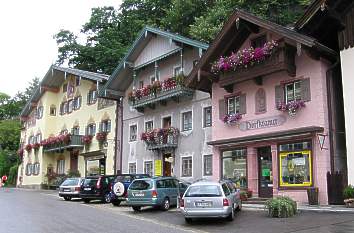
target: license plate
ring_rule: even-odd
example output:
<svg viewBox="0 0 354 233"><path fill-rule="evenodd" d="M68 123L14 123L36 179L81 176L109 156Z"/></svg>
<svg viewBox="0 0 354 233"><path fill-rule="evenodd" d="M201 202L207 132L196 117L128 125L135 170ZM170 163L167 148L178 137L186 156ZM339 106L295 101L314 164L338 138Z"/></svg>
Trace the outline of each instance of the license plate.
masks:
<svg viewBox="0 0 354 233"><path fill-rule="evenodd" d="M133 193L133 196L136 197L144 197L144 193Z"/></svg>
<svg viewBox="0 0 354 233"><path fill-rule="evenodd" d="M65 189L62 191L66 192L70 192L72 190L70 189Z"/></svg>
<svg viewBox="0 0 354 233"><path fill-rule="evenodd" d="M90 188L84 188L85 191L90 191L92 189Z"/></svg>
<svg viewBox="0 0 354 233"><path fill-rule="evenodd" d="M211 207L212 206L212 202L195 202L196 207Z"/></svg>

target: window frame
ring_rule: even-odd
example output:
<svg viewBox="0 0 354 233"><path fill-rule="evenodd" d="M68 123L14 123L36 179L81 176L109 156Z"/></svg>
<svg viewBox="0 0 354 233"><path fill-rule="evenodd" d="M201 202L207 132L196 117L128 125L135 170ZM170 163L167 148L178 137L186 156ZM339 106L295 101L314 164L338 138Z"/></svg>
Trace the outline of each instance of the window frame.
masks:
<svg viewBox="0 0 354 233"><path fill-rule="evenodd" d="M227 114L229 115L234 114L240 114L241 110L241 95L232 95L234 96L225 97L226 101ZM230 100L234 100L233 109L234 107L234 112L231 112L230 109Z"/></svg>
<svg viewBox="0 0 354 233"><path fill-rule="evenodd" d="M191 156L185 156L181 157L181 177L193 177L193 156L189 155ZM187 164L187 171L185 174L184 170L185 172L184 165L185 167L184 161L189 161L190 159L190 164ZM190 168L188 168L188 165L190 165ZM188 171L188 170L190 170L190 175Z"/></svg>
<svg viewBox="0 0 354 233"><path fill-rule="evenodd" d="M36 162L32 164L32 175L34 176L38 176L40 172L40 163L38 162Z"/></svg>
<svg viewBox="0 0 354 233"><path fill-rule="evenodd" d="M204 128L211 127L212 125L212 106L207 106L209 107L204 107L203 110L203 126ZM207 110L209 110L210 108L210 121L207 125Z"/></svg>
<svg viewBox="0 0 354 233"><path fill-rule="evenodd" d="M144 124L144 132L150 132L154 129L154 121L152 120L147 120L149 121L145 121ZM150 122L151 124L151 129L148 131L148 127L147 126Z"/></svg>
<svg viewBox="0 0 354 233"><path fill-rule="evenodd" d="M81 108L82 102L82 96L78 96L74 98L73 106L73 110L79 110Z"/></svg>
<svg viewBox="0 0 354 233"><path fill-rule="evenodd" d="M32 163L28 163L26 164L25 175L27 176L31 176L32 174Z"/></svg>
<svg viewBox="0 0 354 233"><path fill-rule="evenodd" d="M285 104L289 103L289 102L297 100L301 100L302 96L301 81L302 80L297 80L292 82L286 83L284 85L284 92ZM292 86L293 87L292 96L293 99L289 101L288 94L288 86ZM299 85L298 88L299 88L298 92L296 87L297 83Z"/></svg>
<svg viewBox="0 0 354 233"><path fill-rule="evenodd" d="M98 99L97 94L97 90L91 90L88 92L88 96L87 103L88 105L92 105L96 103L97 101L97 97Z"/></svg>
<svg viewBox="0 0 354 233"><path fill-rule="evenodd" d="M96 123L91 123L87 125L86 130L87 128L86 132L86 136L87 135L95 136L96 132ZM91 130L90 132L91 126L93 130Z"/></svg>
<svg viewBox="0 0 354 233"><path fill-rule="evenodd" d="M58 159L57 162L57 166L56 173L59 175L64 175L65 173L65 159Z"/></svg>
<svg viewBox="0 0 354 233"><path fill-rule="evenodd" d="M191 110L183 112L181 114L181 126L182 132L191 131L193 130L193 111ZM188 122L188 128L185 128L185 117L183 116L190 113L190 122ZM190 127L189 125L190 123Z"/></svg>
<svg viewBox="0 0 354 233"><path fill-rule="evenodd" d="M101 132L110 133L111 131L111 126L112 128L111 124L111 121L112 120L109 119L101 121L100 133Z"/></svg>
<svg viewBox="0 0 354 233"><path fill-rule="evenodd" d="M41 119L43 117L43 113L44 109L43 106L39 106L36 110L36 117L37 119Z"/></svg>
<svg viewBox="0 0 354 233"><path fill-rule="evenodd" d="M129 125L129 142L132 142L137 141L138 129L138 128L137 124L131 124L133 125ZM136 129L135 134L136 135L132 135L132 127L134 127L134 125ZM131 137L134 136L135 136L135 138Z"/></svg>
<svg viewBox="0 0 354 233"><path fill-rule="evenodd" d="M131 174L137 174L137 162L129 162L128 165L128 173ZM130 171L133 171L131 169L131 165L134 165L134 168L135 172L134 173Z"/></svg>
<svg viewBox="0 0 354 233"><path fill-rule="evenodd" d="M78 126L74 126L71 131L72 135L80 135L80 127Z"/></svg>
<svg viewBox="0 0 354 233"><path fill-rule="evenodd" d="M50 108L49 115L52 116L56 116L56 106L52 106L54 105L50 106ZM54 110L54 113L51 112Z"/></svg>
<svg viewBox="0 0 354 233"><path fill-rule="evenodd" d="M245 153L241 156L245 157L242 159L245 159L245 166L244 164L245 170L245 174L246 186L241 186L241 184L240 183L240 188L247 188L248 186L248 152L247 147L236 147L232 148L229 148L221 151L220 155L221 159L221 169L220 173L222 178L224 179L228 179L233 180L229 178L224 178L224 159L230 159L237 158L237 154L235 157L234 155L228 156L224 156L224 152L240 151L240 152ZM237 184L236 181L232 181L236 184Z"/></svg>
<svg viewBox="0 0 354 233"><path fill-rule="evenodd" d="M152 178L154 174L154 164L152 160L145 160L144 163L144 174L147 174L151 176ZM151 166L151 171L149 174L146 169L148 167L145 165L150 164Z"/></svg>
<svg viewBox="0 0 354 233"><path fill-rule="evenodd" d="M173 77L175 77L182 73L183 71L182 70L182 66L180 65L176 65L174 66L173 67ZM179 73L177 75L176 73L176 69L179 69Z"/></svg>
<svg viewBox="0 0 354 233"><path fill-rule="evenodd" d="M213 174L213 155L211 154L206 154L208 155L203 155L203 176L212 176ZM206 167L207 169L206 163L207 165L206 161L206 158L210 158L211 159L210 163L211 161L210 168L210 174L206 174Z"/></svg>

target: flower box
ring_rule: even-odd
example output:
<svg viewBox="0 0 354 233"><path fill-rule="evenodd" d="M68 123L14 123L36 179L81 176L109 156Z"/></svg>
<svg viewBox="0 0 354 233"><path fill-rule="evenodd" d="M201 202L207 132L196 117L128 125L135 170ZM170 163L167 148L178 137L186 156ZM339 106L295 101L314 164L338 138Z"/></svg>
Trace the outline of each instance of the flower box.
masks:
<svg viewBox="0 0 354 233"><path fill-rule="evenodd" d="M100 132L96 134L96 140L101 143L107 140L107 132Z"/></svg>
<svg viewBox="0 0 354 233"><path fill-rule="evenodd" d="M29 152L32 150L32 145L31 144L27 144L25 147L25 149L28 153Z"/></svg>
<svg viewBox="0 0 354 233"><path fill-rule="evenodd" d="M141 134L141 140L143 140L146 144L148 149L151 150L170 147L177 147L179 133L179 129L174 127L170 127L168 128L163 128L153 129L153 130L149 132L145 132Z"/></svg>
<svg viewBox="0 0 354 233"><path fill-rule="evenodd" d="M232 125L237 125L242 118L242 115L238 113L234 114L228 114L223 117L223 121L225 124Z"/></svg>
<svg viewBox="0 0 354 233"><path fill-rule="evenodd" d="M302 108L306 106L304 101L300 100L294 100L296 101L291 101L287 103L278 103L277 108L279 111L288 112L289 116L296 116L297 112L298 111Z"/></svg>

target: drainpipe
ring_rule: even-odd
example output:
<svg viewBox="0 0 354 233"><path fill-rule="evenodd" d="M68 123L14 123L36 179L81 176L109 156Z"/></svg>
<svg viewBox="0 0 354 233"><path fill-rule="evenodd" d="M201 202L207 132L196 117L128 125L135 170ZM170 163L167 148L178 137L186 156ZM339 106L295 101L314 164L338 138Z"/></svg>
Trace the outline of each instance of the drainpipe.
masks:
<svg viewBox="0 0 354 233"><path fill-rule="evenodd" d="M120 136L121 134L120 139L120 156L119 154L120 158L120 163L119 167L121 175L122 173L122 159L123 155L122 157L123 149L123 97L121 97L119 101L119 105L120 121Z"/></svg>

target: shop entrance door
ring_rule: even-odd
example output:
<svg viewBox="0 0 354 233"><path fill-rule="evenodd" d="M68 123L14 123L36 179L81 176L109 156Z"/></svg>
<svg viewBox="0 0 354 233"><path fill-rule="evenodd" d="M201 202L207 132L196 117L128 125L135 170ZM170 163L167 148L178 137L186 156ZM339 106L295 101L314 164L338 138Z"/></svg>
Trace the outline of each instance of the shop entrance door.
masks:
<svg viewBox="0 0 354 233"><path fill-rule="evenodd" d="M258 156L258 164L259 184L259 197L266 198L271 198L273 195L273 179L272 164L272 160L271 147L260 147L262 148L258 148L257 152Z"/></svg>
<svg viewBox="0 0 354 233"><path fill-rule="evenodd" d="M171 163L172 157L171 153L167 153L169 154L164 154L163 157L163 176L171 176L172 172L172 165Z"/></svg>

